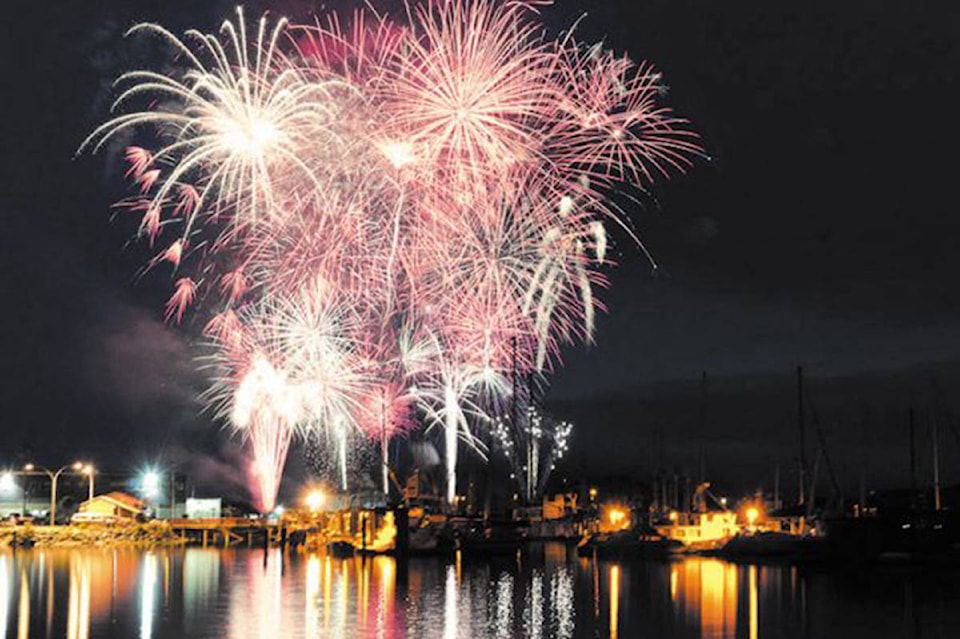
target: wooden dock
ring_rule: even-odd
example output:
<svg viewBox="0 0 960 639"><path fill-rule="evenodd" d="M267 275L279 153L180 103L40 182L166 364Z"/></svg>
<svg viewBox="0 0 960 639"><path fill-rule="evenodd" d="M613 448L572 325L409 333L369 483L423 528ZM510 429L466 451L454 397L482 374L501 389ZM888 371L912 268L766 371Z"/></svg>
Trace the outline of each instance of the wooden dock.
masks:
<svg viewBox="0 0 960 639"><path fill-rule="evenodd" d="M208 519L170 519L169 524L184 544L221 547L244 546L250 547L266 545L279 545L288 533L288 527L281 522L246 518L210 518Z"/></svg>

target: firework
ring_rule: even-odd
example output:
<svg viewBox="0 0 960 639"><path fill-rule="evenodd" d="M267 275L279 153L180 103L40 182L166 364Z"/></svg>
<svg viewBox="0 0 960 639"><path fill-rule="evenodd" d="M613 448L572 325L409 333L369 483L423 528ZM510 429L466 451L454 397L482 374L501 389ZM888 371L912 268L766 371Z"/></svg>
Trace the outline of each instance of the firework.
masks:
<svg viewBox="0 0 960 639"><path fill-rule="evenodd" d="M535 503L542 495L551 474L568 450L569 439L573 431L573 423L556 419L532 403L528 404L520 419L499 416L494 419L490 429L493 436L494 445L507 461L510 469L510 476L516 483L528 503Z"/></svg>
<svg viewBox="0 0 960 639"><path fill-rule="evenodd" d="M537 17L544 1L426 0L410 5L399 22L366 7L346 19L327 13L306 26L262 19L249 26L241 10L214 35L189 30L181 39L157 24L137 25L129 33L161 37L176 56L178 72L132 71L118 79L117 115L94 131L80 148L101 149L126 131L135 131L137 145L126 149L131 195L117 206L140 216L139 232L155 249L149 267L174 271L174 289L165 309L168 321L188 321L191 309L207 304L214 314L204 330L211 343L214 377L207 399L250 443L256 500L262 509L273 506L289 444L298 435L330 443L342 488L347 489L350 441L378 440L383 490L389 495L388 441L421 423L443 434L448 501L455 502L458 450L461 442L485 455L478 428L502 432L518 376L544 375L558 366L564 345L593 340L598 289L604 286L611 223L638 239L610 196L625 183L643 188L657 177L686 169L701 149L687 123L661 104L663 79L652 67L577 41L572 32L551 40ZM526 415L526 440L553 441L537 463L548 467L564 449L570 428L536 414Z"/></svg>

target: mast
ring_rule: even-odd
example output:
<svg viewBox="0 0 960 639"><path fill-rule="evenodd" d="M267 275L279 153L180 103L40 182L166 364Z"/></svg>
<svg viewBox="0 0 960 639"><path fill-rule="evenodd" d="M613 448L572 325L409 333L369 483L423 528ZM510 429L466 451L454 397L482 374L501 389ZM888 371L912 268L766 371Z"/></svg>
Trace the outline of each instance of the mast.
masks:
<svg viewBox="0 0 960 639"><path fill-rule="evenodd" d="M700 442L699 451L699 479L698 484L702 484L706 481L705 476L705 464L704 441L706 430L707 402L707 372L703 371L701 375L700 386L699 438Z"/></svg>
<svg viewBox="0 0 960 639"><path fill-rule="evenodd" d="M780 466L778 462L775 466L774 487L774 501L773 505L775 510L780 510Z"/></svg>
<svg viewBox="0 0 960 639"><path fill-rule="evenodd" d="M933 468L934 490L934 504L936 512L941 510L941 493L939 463L939 427L936 413L933 415L932 424Z"/></svg>
<svg viewBox="0 0 960 639"><path fill-rule="evenodd" d="M797 366L796 372L797 378L797 412L799 436L799 456L798 495L798 505L804 505L806 501L805 496L806 468L805 443L805 427L803 393L803 370L802 366Z"/></svg>
<svg viewBox="0 0 960 639"><path fill-rule="evenodd" d="M866 491L867 457L865 442L866 442L869 424L870 415L869 408L865 407L861 427L860 460L859 497L858 516L863 516L867 498Z"/></svg>
<svg viewBox="0 0 960 639"><path fill-rule="evenodd" d="M910 406L908 412L909 436L909 460L911 491L911 505L916 497L917 486L916 467L915 434L915 412L913 406Z"/></svg>

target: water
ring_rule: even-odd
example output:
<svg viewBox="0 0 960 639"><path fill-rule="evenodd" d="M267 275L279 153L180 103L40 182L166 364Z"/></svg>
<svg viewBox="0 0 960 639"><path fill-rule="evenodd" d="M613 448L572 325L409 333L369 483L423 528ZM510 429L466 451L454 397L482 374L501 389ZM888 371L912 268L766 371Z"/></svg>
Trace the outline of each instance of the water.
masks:
<svg viewBox="0 0 960 639"><path fill-rule="evenodd" d="M680 560L613 562L581 559L561 543L532 546L519 556L479 560L464 557L411 559L405 571L390 557L345 559L271 551L192 549L165 551L111 550L62 550L0 551L0 634L0 638L65 637L72 639L111 638L283 638L306 637L460 638L699 637L708 638L809 637L960 637L960 578L952 571L934 572L903 568L876 568L857 573L781 566L738 565L707 557Z"/></svg>

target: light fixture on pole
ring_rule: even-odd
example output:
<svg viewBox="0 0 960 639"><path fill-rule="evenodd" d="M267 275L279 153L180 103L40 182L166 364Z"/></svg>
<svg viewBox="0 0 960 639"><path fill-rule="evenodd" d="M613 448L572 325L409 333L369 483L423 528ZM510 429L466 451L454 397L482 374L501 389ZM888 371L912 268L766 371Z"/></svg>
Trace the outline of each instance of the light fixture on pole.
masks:
<svg viewBox="0 0 960 639"><path fill-rule="evenodd" d="M88 464L83 465L79 472L88 477L88 500L93 500L95 492L94 489L94 476L96 471L93 465L88 463Z"/></svg>
<svg viewBox="0 0 960 639"><path fill-rule="evenodd" d="M71 470L78 473L83 472L84 464L78 461L71 465L66 465L61 467L55 471L29 463L24 465L22 474L27 475L45 475L51 480L49 523L51 526L55 525L56 517L56 507L58 480L63 473ZM90 475L92 483L92 466Z"/></svg>

